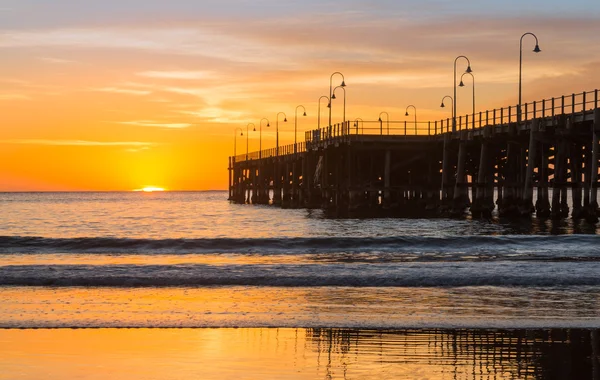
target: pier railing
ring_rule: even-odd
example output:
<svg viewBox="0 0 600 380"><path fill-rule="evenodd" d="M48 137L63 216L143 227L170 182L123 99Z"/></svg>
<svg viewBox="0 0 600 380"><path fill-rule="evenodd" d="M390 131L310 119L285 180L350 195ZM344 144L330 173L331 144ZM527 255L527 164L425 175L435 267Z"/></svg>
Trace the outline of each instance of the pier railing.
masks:
<svg viewBox="0 0 600 380"><path fill-rule="evenodd" d="M297 144L292 144L236 156L234 161L238 162L305 152L309 147L324 143L333 143L348 140L352 135L387 136L436 136L444 133L476 129L491 125L503 125L513 123L525 123L534 119L552 117L560 115L573 115L577 113L584 116L600 106L599 96L599 90L597 90L550 98L523 104L519 110L519 106L511 106L488 110L477 113L457 116L455 120L448 118L437 121L389 121L385 120L369 121L358 120L345 122L305 132L305 141Z"/></svg>

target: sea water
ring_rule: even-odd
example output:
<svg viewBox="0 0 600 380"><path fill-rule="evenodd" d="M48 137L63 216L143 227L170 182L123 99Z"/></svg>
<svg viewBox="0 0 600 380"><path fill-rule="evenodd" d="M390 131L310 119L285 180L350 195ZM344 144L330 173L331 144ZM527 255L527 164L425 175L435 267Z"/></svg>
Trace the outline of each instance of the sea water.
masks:
<svg viewBox="0 0 600 380"><path fill-rule="evenodd" d="M229 345L233 327L272 336L274 327L288 343L292 333L300 335L304 347L322 343L337 350L344 346L322 337L367 336L355 344L346 342L350 352L378 340L383 354L398 355L399 339L431 347L438 339L497 340L498 334L511 342L555 341L539 336L566 334L563 340L574 344L571 333L587 337L585 347L597 349L596 329L600 328L600 229L582 221L516 220L475 220L467 216L459 219L331 219L318 210L285 210L268 206L235 205L227 202L227 192L168 192L156 193L0 193L0 329L97 328L107 332L123 328L189 328L196 340L219 334ZM15 337L20 330L4 330L0 338L5 344L57 334L65 338L66 330L34 330L33 335ZM492 344L485 351L514 352L515 346ZM375 367L366 357L355 370ZM438 374L448 371L442 354ZM598 359L592 351L586 354L588 364ZM258 344L268 351L273 347L261 340ZM35 378L34 373L25 371L23 378ZM11 363L0 359L0 370ZM314 374L326 376L321 367ZM434 358L440 352L428 350ZM408 361L414 354L404 352Z"/></svg>

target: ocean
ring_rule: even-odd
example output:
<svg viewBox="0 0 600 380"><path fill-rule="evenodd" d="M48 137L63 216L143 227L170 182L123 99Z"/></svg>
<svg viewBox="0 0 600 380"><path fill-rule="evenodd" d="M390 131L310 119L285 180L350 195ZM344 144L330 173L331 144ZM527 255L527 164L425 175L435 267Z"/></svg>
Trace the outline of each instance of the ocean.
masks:
<svg viewBox="0 0 600 380"><path fill-rule="evenodd" d="M227 192L100 193L0 193L0 378L49 378L132 378L364 378L453 379L598 378L600 306L600 228L580 221L519 220L429 219L330 219L319 210L287 210L266 206L237 205L227 202ZM143 363L161 357L164 362L150 373ZM100 362L104 369L90 373Z"/></svg>

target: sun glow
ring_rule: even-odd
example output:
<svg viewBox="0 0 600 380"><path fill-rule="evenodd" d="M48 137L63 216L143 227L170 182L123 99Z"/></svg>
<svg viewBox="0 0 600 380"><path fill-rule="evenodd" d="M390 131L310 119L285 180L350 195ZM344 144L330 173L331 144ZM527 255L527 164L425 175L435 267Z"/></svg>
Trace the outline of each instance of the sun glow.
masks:
<svg viewBox="0 0 600 380"><path fill-rule="evenodd" d="M154 192L164 192L165 190L164 188L148 186L141 189L137 189L133 191L138 192L145 192L149 193Z"/></svg>

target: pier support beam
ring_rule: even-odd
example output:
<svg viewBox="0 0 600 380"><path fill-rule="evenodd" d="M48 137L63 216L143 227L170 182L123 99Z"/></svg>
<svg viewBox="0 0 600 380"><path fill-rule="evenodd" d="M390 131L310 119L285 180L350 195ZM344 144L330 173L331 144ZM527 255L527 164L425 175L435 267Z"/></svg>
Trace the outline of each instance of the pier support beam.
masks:
<svg viewBox="0 0 600 380"><path fill-rule="evenodd" d="M523 202L519 213L524 216L527 215L531 215L535 209L533 203L533 178L536 160L537 160L537 136L539 129L539 119L533 119L531 125L528 151L527 156L527 164L523 194Z"/></svg>
<svg viewBox="0 0 600 380"><path fill-rule="evenodd" d="M594 118L592 142L591 155L591 165L590 188L590 199L588 217L588 221L594 223L598 222L598 164L600 157L600 108L596 108L594 111Z"/></svg>

